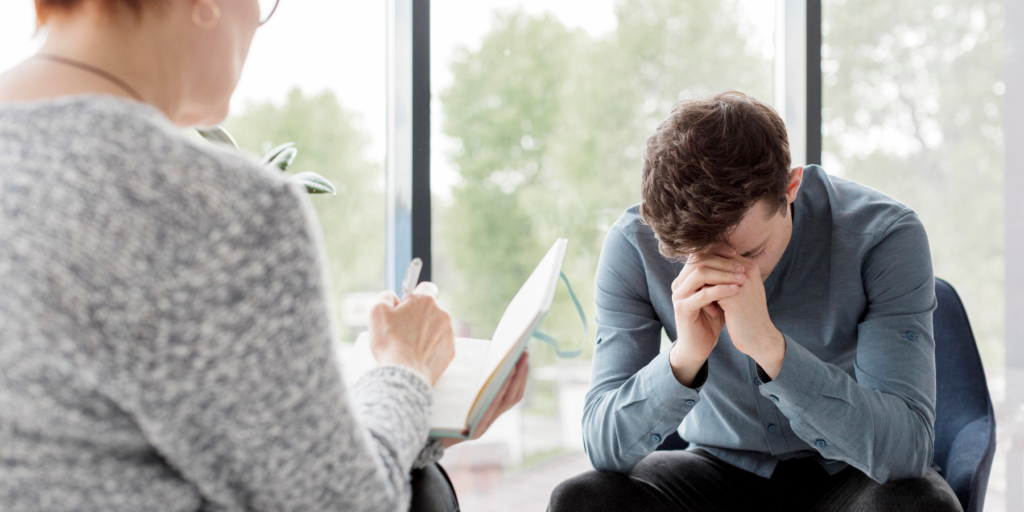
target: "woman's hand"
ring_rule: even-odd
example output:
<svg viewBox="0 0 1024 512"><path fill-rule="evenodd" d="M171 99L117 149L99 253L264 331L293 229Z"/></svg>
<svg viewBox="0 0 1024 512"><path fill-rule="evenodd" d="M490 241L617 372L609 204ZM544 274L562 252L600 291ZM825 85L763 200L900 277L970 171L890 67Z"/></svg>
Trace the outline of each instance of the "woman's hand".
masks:
<svg viewBox="0 0 1024 512"><path fill-rule="evenodd" d="M523 399L529 370L529 363L528 352L524 351L506 380L491 403L490 407L484 414L471 439L477 439L483 435L495 420ZM445 438L441 440L443 446L447 448L465 440L460 438Z"/></svg>
<svg viewBox="0 0 1024 512"><path fill-rule="evenodd" d="M403 302L391 291L382 291L370 314L369 329L371 353L380 365L392 364L409 368L423 376L431 385L435 383L453 359L455 354L454 334L449 313L439 306L436 300L438 289L433 283L425 282L419 284L409 298Z"/></svg>

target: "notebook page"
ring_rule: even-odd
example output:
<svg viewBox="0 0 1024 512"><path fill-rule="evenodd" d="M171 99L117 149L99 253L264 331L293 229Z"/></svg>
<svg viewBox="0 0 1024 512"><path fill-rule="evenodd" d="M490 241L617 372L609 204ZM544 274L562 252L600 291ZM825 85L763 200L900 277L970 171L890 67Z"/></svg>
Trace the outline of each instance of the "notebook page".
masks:
<svg viewBox="0 0 1024 512"><path fill-rule="evenodd" d="M467 426L467 419L475 398L479 392L480 372L491 341L467 338L455 338L456 357L434 385L435 394L433 410L430 422L431 429L462 430Z"/></svg>
<svg viewBox="0 0 1024 512"><path fill-rule="evenodd" d="M490 341L470 338L455 338L456 355L452 362L434 385L434 403L430 423L431 429L460 431L467 427L467 418L475 399L479 392L480 372ZM351 389L360 377L378 366L369 347L369 335L365 332L360 335L352 349L348 353L343 364L347 387Z"/></svg>
<svg viewBox="0 0 1024 512"><path fill-rule="evenodd" d="M530 335L541 317L550 307L554 294L554 290L564 257L567 241L559 238L548 252L512 300L503 315L494 333L493 338L484 362L484 369L479 386L483 387L517 344Z"/></svg>

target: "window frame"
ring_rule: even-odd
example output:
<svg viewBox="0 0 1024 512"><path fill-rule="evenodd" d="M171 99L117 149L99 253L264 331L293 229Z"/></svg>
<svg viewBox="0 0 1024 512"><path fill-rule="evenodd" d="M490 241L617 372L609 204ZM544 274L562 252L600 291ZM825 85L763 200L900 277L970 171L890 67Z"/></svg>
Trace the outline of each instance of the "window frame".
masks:
<svg viewBox="0 0 1024 512"><path fill-rule="evenodd" d="M411 258L420 257L424 263L420 279L429 280L432 274L431 243L430 143L430 0L387 0L387 52L388 58L386 190L386 286L397 293ZM822 76L821 70L822 18L822 0L776 0L775 63L775 103L789 130L794 165L821 164ZM1024 140L1024 2L1005 2L1004 31L1006 40L1004 140ZM1007 389L1006 404L1012 411L1024 403L1024 340L1024 316L1011 313L1024 308L1024 268L1006 259L1006 355ZM1016 221L1024 217L1024 203L1017 198L1024 190L1024 145L1005 144L1005 234L1006 254L1024 253L1024 224ZM1018 455L1009 469L1008 480L1024 474L1024 456ZM1024 512L1024 499L1016 501L1007 495L1009 510ZM1008 481L1006 489L1020 489L1019 482ZM1012 431L1024 432L1024 425L1011 426Z"/></svg>

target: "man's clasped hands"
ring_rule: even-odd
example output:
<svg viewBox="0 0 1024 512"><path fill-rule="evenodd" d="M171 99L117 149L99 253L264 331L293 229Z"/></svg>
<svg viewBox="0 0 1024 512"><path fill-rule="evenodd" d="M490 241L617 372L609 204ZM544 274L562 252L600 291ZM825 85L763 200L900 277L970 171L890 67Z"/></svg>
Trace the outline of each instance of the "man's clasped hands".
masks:
<svg viewBox="0 0 1024 512"><path fill-rule="evenodd" d="M773 323L769 315L761 270L753 260L740 256L732 247L724 246L712 254L690 255L684 267L672 284L672 297L677 330L677 340L670 351L670 363L676 380L689 387L715 347L723 327L727 325L730 338L736 349L754 359L773 380L781 369L785 353L785 339Z"/></svg>

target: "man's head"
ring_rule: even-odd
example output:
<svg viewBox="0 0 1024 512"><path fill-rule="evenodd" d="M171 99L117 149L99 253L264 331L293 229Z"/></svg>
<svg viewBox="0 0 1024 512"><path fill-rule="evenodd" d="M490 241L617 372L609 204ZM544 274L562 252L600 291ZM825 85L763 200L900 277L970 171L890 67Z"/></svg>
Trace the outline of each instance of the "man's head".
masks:
<svg viewBox="0 0 1024 512"><path fill-rule="evenodd" d="M785 124L771 107L739 92L731 91L679 102L648 140L644 156L641 213L644 220L656 234L662 254L673 259L685 259L691 255L715 252L731 246L740 256L751 258L765 279L781 258L792 234L792 222L789 205L795 200L802 176L802 168L789 170L790 156Z"/></svg>

